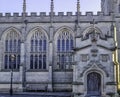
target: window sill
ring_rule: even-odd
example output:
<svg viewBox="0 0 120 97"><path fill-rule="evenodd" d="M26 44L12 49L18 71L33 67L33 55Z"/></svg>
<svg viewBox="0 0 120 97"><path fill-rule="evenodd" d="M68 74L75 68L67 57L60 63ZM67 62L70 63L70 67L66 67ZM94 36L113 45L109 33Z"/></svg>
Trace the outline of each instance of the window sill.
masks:
<svg viewBox="0 0 120 97"><path fill-rule="evenodd" d="M2 69L0 72L11 72L11 69ZM19 69L15 69L17 70L13 70L13 72L19 72Z"/></svg>
<svg viewBox="0 0 120 97"><path fill-rule="evenodd" d="M56 69L52 71L59 72L73 72L73 69Z"/></svg>
<svg viewBox="0 0 120 97"><path fill-rule="evenodd" d="M33 69L35 70L30 69L26 71L29 72L48 72L47 68L46 70L45 70Z"/></svg>

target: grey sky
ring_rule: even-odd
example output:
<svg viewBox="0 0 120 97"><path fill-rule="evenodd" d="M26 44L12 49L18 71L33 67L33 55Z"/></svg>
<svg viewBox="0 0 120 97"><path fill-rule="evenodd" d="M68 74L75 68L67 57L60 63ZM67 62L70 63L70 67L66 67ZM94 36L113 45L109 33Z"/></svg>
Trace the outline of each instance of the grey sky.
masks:
<svg viewBox="0 0 120 97"><path fill-rule="evenodd" d="M47 12L47 14L50 10L50 1L52 0L27 0L27 12ZM22 10L22 6L23 0L1 0L0 7L0 12L6 13L7 12L12 12L10 13L16 12L20 12L21 14ZM54 0L55 3L54 4L55 7L54 8L55 12L65 12L69 11L69 12L71 11L75 13L76 11L76 4L77 0ZM94 11L92 12L96 13L96 11L100 11L101 10L100 7L101 7L100 5L101 1L100 3L101 0L80 0L81 4L81 10L84 14L85 11Z"/></svg>

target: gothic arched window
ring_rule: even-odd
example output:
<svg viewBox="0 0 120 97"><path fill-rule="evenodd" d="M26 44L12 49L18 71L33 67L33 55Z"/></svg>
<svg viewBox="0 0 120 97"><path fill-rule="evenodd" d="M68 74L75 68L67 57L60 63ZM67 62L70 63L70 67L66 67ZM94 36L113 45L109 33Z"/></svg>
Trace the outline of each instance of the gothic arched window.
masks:
<svg viewBox="0 0 120 97"><path fill-rule="evenodd" d="M5 53L4 58L4 62L5 66L4 64L4 69L19 69L20 61L20 37L18 33L16 31L12 30L7 34L5 41L5 50L4 54ZM14 59L12 61L11 57L12 59L11 55L14 55Z"/></svg>
<svg viewBox="0 0 120 97"><path fill-rule="evenodd" d="M31 50L30 55L31 53L30 58L30 69L46 69L47 65L46 67L46 60L47 46L47 39L44 33L39 30L38 30L32 35L31 40Z"/></svg>
<svg viewBox="0 0 120 97"><path fill-rule="evenodd" d="M70 69L70 64L71 64L73 59L72 56L72 51L74 43L73 44L73 40L74 42L72 34L67 30L66 29L62 31L59 35L57 39L57 51L58 61L59 69Z"/></svg>

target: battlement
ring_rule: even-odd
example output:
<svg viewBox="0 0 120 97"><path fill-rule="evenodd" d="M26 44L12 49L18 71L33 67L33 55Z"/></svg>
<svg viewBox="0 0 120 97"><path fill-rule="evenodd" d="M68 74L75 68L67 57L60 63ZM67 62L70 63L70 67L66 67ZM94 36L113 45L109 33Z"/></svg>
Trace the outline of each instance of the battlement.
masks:
<svg viewBox="0 0 120 97"><path fill-rule="evenodd" d="M50 16L51 14L51 12L48 14L45 12L36 13L38 12L31 12L30 14L26 13L26 17L36 17L40 16L38 17L45 16ZM19 14L21 13L12 13L14 14L10 13L4 13L6 14L0 13L0 17L22 17L23 15L23 13ZM63 12L60 12L52 14L55 16L75 16L79 13L75 12L77 13L70 12L63 13L65 12ZM97 12L97 14L95 14L92 12L87 12L84 14L83 15L80 11L79 15L82 16L107 16L102 12ZM110 13L108 15L110 16L114 13Z"/></svg>
<svg viewBox="0 0 120 97"><path fill-rule="evenodd" d="M62 12L58 12L57 14L55 13L52 14L51 11L48 15L46 12L35 13L37 12L32 12L29 14L27 13L25 14L26 18L29 22L50 22L51 13L53 16L53 21L56 22L75 22L77 18L76 17L78 13L76 12L77 13L69 12L66 13ZM85 21L83 22L91 21L91 19L96 19L98 21L108 21L112 20L112 17L114 13L110 13L107 15L106 15L102 12L97 12L99 13L95 14L92 12L87 12L84 14L83 15L80 11L79 16L80 14L80 19L78 19L82 22ZM24 17L23 19L24 14L23 13L19 14L21 13L12 13L14 14L10 13L4 13L6 14L0 13L0 20L1 24L3 21L4 23L7 22L23 22Z"/></svg>

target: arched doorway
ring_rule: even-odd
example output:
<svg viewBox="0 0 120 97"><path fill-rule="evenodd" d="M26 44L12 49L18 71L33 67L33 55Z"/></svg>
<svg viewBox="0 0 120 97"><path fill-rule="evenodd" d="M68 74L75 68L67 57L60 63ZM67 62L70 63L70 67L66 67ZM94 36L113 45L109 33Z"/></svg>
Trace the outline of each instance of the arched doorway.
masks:
<svg viewBox="0 0 120 97"><path fill-rule="evenodd" d="M99 73L93 72L91 74L90 72L87 76L87 95L93 95L98 96L96 95L101 95L101 75Z"/></svg>

